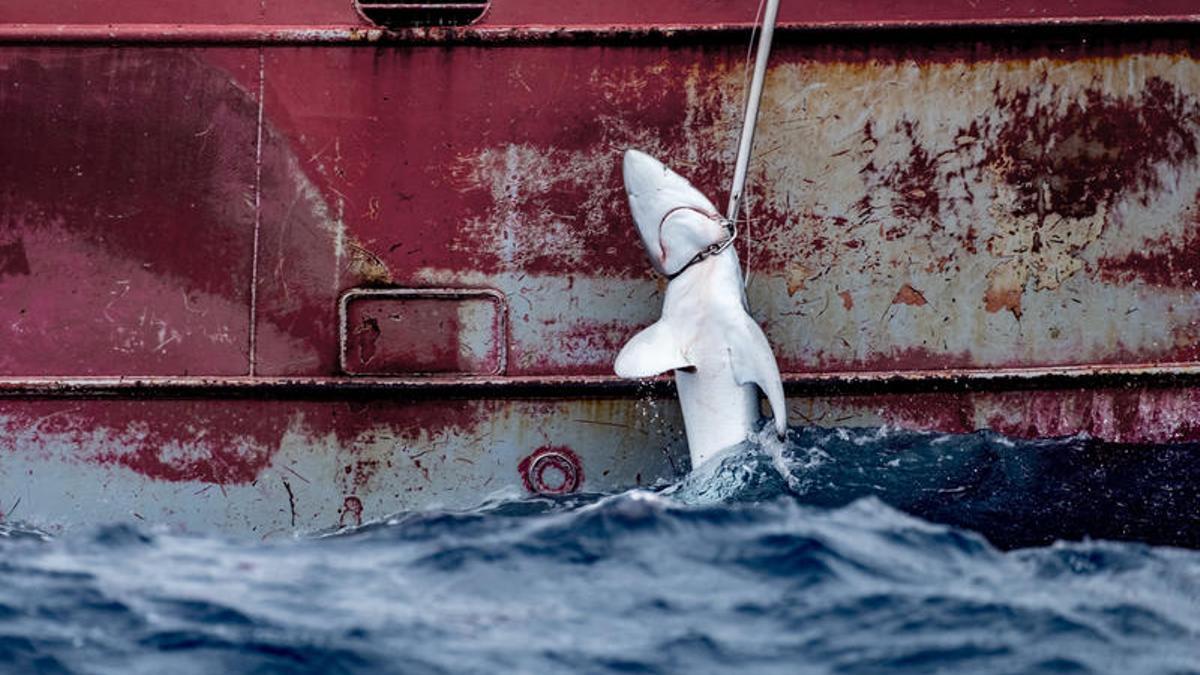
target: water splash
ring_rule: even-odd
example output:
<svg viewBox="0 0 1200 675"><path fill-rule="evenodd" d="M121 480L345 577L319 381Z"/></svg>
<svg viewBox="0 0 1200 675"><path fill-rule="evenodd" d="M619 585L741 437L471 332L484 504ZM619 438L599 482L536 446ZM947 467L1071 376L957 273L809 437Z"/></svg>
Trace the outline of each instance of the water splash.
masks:
<svg viewBox="0 0 1200 675"><path fill-rule="evenodd" d="M785 493L805 504L835 509L865 497L876 497L897 508L930 520L979 531L1002 548L1044 545L1059 539L1105 538L1200 548L1200 445L1137 446L1110 444L1083 435L1056 439L1014 440L990 431L952 435L887 427L855 429L792 428L783 442L768 429L759 430L745 443L726 450L672 489L670 493L687 503L698 504L765 500Z"/></svg>

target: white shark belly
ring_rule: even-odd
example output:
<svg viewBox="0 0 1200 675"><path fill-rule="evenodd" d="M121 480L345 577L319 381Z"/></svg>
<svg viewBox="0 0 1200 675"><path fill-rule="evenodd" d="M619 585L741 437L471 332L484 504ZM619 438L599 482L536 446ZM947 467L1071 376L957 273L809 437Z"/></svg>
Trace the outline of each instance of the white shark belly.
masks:
<svg viewBox="0 0 1200 675"><path fill-rule="evenodd" d="M734 379L730 366L726 364L721 367L705 369L701 368L691 372L684 370L675 371L676 386L685 424L686 433L693 469L704 463L721 450L744 441L761 416L759 408L759 396L755 385L739 385Z"/></svg>

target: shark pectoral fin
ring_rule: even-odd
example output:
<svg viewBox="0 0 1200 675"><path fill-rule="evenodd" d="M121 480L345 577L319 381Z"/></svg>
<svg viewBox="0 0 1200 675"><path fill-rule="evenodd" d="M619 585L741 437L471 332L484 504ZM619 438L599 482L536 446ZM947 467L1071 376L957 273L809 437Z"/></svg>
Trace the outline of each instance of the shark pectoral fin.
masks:
<svg viewBox="0 0 1200 675"><path fill-rule="evenodd" d="M737 336L731 336L729 347L732 371L736 382L740 385L754 383L766 394L772 410L774 425L778 435L783 436L787 429L787 413L781 378L776 361L768 341L758 324L746 314L741 324L733 329Z"/></svg>
<svg viewBox="0 0 1200 675"><path fill-rule="evenodd" d="M671 370L689 367L693 365L689 362L669 325L660 320L635 335L622 349L615 360L614 369L617 375L624 378L635 379L650 377Z"/></svg>

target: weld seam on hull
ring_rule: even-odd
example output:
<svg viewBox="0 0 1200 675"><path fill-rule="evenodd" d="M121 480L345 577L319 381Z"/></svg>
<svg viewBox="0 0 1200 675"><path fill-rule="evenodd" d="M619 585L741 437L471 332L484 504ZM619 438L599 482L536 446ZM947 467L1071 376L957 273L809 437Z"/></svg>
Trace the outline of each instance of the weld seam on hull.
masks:
<svg viewBox="0 0 1200 675"><path fill-rule="evenodd" d="M412 398L508 397L529 396L543 398L642 394L649 388L653 393L666 394L674 387L670 378L655 378L647 384L608 376L512 376L508 377L430 377L426 378L336 377L300 378L274 377L146 377L0 378L0 397L15 398L105 397L140 398L350 398L404 395ZM1200 363L1113 366L1065 366L1036 368L962 369L784 374L785 391L793 395L845 395L1129 387L1177 387L1200 386Z"/></svg>
<svg viewBox="0 0 1200 675"><path fill-rule="evenodd" d="M78 43L91 44L290 44L307 45L426 44L505 45L569 43L590 44L683 41L705 38L743 40L754 25L749 23L435 27L392 30L360 25L153 24L42 24L0 23L0 44ZM1019 31L1023 33L1092 30L1127 39L1134 37L1123 32L1131 28L1193 30L1200 22L1200 14L1163 15L950 20L908 20L853 22L785 22L778 25L776 33L806 35L872 33L947 33L956 40L973 39L972 32Z"/></svg>

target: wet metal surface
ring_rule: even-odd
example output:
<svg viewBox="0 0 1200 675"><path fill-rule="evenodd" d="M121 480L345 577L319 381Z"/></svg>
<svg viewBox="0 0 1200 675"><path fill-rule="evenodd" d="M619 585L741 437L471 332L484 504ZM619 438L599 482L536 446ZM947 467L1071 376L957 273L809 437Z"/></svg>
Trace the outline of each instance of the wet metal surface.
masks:
<svg viewBox="0 0 1200 675"><path fill-rule="evenodd" d="M461 399L429 401L327 401L323 402L196 400L93 401L55 400L4 401L0 406L1 506L6 517L53 530L70 524L127 520L163 522L194 530L218 529L270 536L378 519L400 510L432 506L469 507L493 496L518 497L530 490L560 493L651 483L677 473L676 456L687 458L675 438L681 427L671 405L654 405L650 399L546 400L501 400Z"/></svg>
<svg viewBox="0 0 1200 675"><path fill-rule="evenodd" d="M533 1L496 4L475 29L375 34L347 6L213 3L139 16L177 29L131 28L120 8L68 17L46 3L9 3L0 15L0 154L0 213L0 415L7 431L0 469L0 509L16 500L49 523L128 516L260 532L330 526L422 504L478 502L490 489L602 489L675 475L661 452L679 432L670 390L654 384L655 407L608 376L619 346L657 316L663 287L649 270L627 212L617 167L627 146L663 157L707 194L722 195L731 172L742 98L747 15L710 3L602 3L563 10L562 27L532 27L546 7ZM1011 27L1040 16L1019 4L941 10L867 5L832 9L818 28L819 7L785 7L763 101L740 251L750 270L749 301L776 349L798 419L829 425L885 423L955 432L985 427L1026 437L1087 432L1113 441L1148 442L1200 439L1195 368L1200 355L1200 60L1185 6L1158 2L1136 18L1099 1L1056 19L1117 25ZM440 455L449 436L458 448L466 427L475 456ZM991 25L962 30L905 28L940 22ZM671 31L687 15L698 25Z"/></svg>

